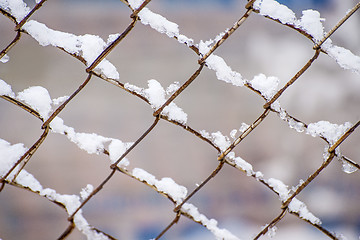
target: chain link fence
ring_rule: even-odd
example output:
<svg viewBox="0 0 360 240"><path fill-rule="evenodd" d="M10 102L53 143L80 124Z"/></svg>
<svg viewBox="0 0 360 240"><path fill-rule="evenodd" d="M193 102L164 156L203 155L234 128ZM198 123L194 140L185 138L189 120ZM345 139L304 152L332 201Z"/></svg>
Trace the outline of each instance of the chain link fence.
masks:
<svg viewBox="0 0 360 240"><path fill-rule="evenodd" d="M190 9L180 3L166 7L156 1L126 0L110 3L75 3L44 0L26 3L21 0L0 0L1 22L0 122L1 126L0 157L1 190L0 197L0 238L11 239L265 239L350 239L359 237L360 224L358 160L359 147L359 81L360 67L359 46L359 2L335 1L321 16L317 10L296 11L274 0L240 1L231 8L218 9L208 8L208 2L193 3Z"/></svg>

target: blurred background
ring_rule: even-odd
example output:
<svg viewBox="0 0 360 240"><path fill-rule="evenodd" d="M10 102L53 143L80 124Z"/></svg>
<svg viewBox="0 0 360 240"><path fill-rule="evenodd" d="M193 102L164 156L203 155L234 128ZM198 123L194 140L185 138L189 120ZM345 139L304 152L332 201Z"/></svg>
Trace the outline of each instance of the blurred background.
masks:
<svg viewBox="0 0 360 240"><path fill-rule="evenodd" d="M249 18L215 53L225 59L228 65L248 79L260 73L280 77L282 87L313 55L312 43L297 32L253 13ZM107 185L83 209L83 214L90 224L119 239L141 240L156 237L175 217L172 203L146 186L122 174L116 174ZM280 200L263 185L230 166L224 166L220 173L190 200L205 216L218 220L220 227L226 228L242 239L251 239L268 223L280 213ZM307 72L279 98L283 107L293 116L307 123L323 120L339 124L348 121L354 123L360 119L360 78L357 74L341 69L332 58L322 54ZM265 176L280 179L291 188L304 180L322 164L325 141L292 130L272 112L262 124L234 149L236 154L252 164L255 171L261 171ZM66 125L73 127L77 132L94 133L128 142L134 142L153 122L152 109L143 101L100 79L94 77L86 87L60 114ZM189 48L139 23L107 58L117 67L122 82L146 88L148 79L156 79L165 88L174 82L184 83L197 68L197 56ZM130 169L137 167L144 169L158 178L171 177L190 192L217 167L217 152L209 145L177 126L161 121L151 133L128 156ZM198 78L174 102L188 114L188 125L197 130L219 131L228 136L231 130L240 128L243 122L250 124L263 112L263 99L248 89L235 87L217 80L214 71L204 69ZM0 64L0 78L12 86L14 93L32 86L44 86L53 98L69 95L84 81L87 75L83 64L59 49L39 46L35 40L24 34L21 41L9 52L10 62ZM104 155L90 155L78 148L63 135L50 134L25 169L34 175L45 188L51 188L62 194L78 194L88 183L96 187L109 173L109 159ZM360 234L360 172L349 174L343 172L341 162L334 161L298 196L314 215L320 218L327 229L344 234L347 239L358 239ZM57 239L68 225L65 211L47 200L27 191L6 185L0 196L0 239ZM105 41L109 34L121 33L131 22L129 9L119 1L48 1L31 19L44 23L50 28L79 35L88 34L100 35ZM147 6L153 11L178 24L182 34L194 39L195 43L211 39L233 25L243 14L246 1L228 0L154 0ZM8 102L0 99L0 137L12 144L22 143L29 148L42 133L40 122L29 114ZM357 1L347 0L317 0L300 1L280 1L289 6L300 18L302 10L310 8L319 10L324 18L325 31L329 31ZM288 214L277 226L278 230L273 239L329 239L312 226ZM349 49L360 56L360 13L356 13L331 38L335 44ZM162 239L215 239L207 229L181 216L179 223L168 231ZM356 131L341 146L342 154L358 162L360 154L360 134ZM8 45L14 37L14 24L0 14L0 50ZM86 239L76 229L67 239Z"/></svg>

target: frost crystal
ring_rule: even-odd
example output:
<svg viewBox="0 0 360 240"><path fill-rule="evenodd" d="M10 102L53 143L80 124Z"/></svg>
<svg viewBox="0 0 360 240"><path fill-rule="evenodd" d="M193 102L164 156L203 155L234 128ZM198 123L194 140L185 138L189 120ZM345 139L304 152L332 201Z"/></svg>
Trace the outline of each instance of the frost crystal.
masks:
<svg viewBox="0 0 360 240"><path fill-rule="evenodd" d="M110 34L108 37L107 41L107 45L109 45L117 39L120 35L121 34L117 33L115 34Z"/></svg>
<svg viewBox="0 0 360 240"><path fill-rule="evenodd" d="M349 174L353 173L359 170L357 167L348 162L344 160L341 160L342 164L342 171Z"/></svg>
<svg viewBox="0 0 360 240"><path fill-rule="evenodd" d="M70 96L61 96L63 97L59 97L55 99L52 99L52 104L55 105L59 105L66 101L69 97Z"/></svg>
<svg viewBox="0 0 360 240"><path fill-rule="evenodd" d="M239 129L240 132L244 132L251 126L245 123L242 123Z"/></svg>
<svg viewBox="0 0 360 240"><path fill-rule="evenodd" d="M237 130L238 129L233 129L230 133L231 138L235 139L236 138Z"/></svg>
<svg viewBox="0 0 360 240"><path fill-rule="evenodd" d="M200 132L201 136L205 138L210 139L211 137L209 133L210 132L208 132L205 130L200 130Z"/></svg>
<svg viewBox="0 0 360 240"><path fill-rule="evenodd" d="M0 57L0 62L5 63L9 61L10 57L6 54L1 58Z"/></svg>
<svg viewBox="0 0 360 240"><path fill-rule="evenodd" d="M165 96L165 92L163 88L159 82L153 79L152 79L148 81L148 88L144 90L145 94L151 105L154 109L156 109L162 106L162 104L166 101Z"/></svg>
<svg viewBox="0 0 360 240"><path fill-rule="evenodd" d="M271 238L272 238L276 235L277 227L275 226L270 228L269 227L267 235Z"/></svg>
<svg viewBox="0 0 360 240"><path fill-rule="evenodd" d="M290 127L291 128L295 129L298 132L303 132L305 128L304 124L300 122L298 122L291 118L289 118L288 121L288 123Z"/></svg>
<svg viewBox="0 0 360 240"><path fill-rule="evenodd" d="M89 184L87 184L87 186L81 190L80 195L83 200L84 200L90 195L94 188L93 185Z"/></svg>

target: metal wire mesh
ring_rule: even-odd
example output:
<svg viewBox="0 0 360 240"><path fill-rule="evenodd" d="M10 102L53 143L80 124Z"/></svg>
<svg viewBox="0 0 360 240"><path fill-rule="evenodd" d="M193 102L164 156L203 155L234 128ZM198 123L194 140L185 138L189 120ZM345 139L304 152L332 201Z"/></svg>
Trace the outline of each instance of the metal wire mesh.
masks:
<svg viewBox="0 0 360 240"><path fill-rule="evenodd" d="M81 33L69 33L65 30L53 28L33 19L38 15L46 21L53 16L40 15L52 1L41 0L30 9L23 1L0 1L2 21L12 22L7 29L14 27L15 35L11 40L8 33L1 34L3 78L8 78L12 71L21 71L26 77L30 70L18 64L11 70L12 52L30 37L36 40L37 53L28 57L22 48L18 57L33 63L39 75L47 60L40 52L46 46L53 46L50 50L81 70L68 79L69 73L55 61L50 63L51 69L34 84L43 86L31 87L15 94L9 85L16 87L18 79L2 79L0 87L2 104L1 118L11 122L10 127L2 126L1 159L1 198L8 196L7 188L13 186L36 195L35 201L42 199L61 207L68 222L60 234L45 237L41 231L34 233L40 239L77 237L76 231L90 239L134 238L116 232L116 222L121 220L124 226L133 216L136 210L126 211L127 203L112 196L111 211L104 210L92 220L91 213L107 190L113 192L120 191L122 196L131 195L132 191L156 193L155 202L137 211L141 214L136 219L147 218L149 222L158 215L166 215L164 223L150 238L164 238L186 219L200 224L217 239L260 238L273 237L278 225L293 221L288 215L295 216L297 225L304 223L319 231L324 238L339 239L344 237L314 212L334 199L310 185L316 182L335 189L339 172L354 173L359 169L359 164L352 159L358 149L356 129L360 122L358 109L350 104L336 105L339 99L351 101L357 106L356 95L360 61L357 55L329 40L344 28L343 23L355 19L360 2L342 13L342 17L327 30L321 32L323 20L316 10L302 11L302 17L297 19L293 11L277 2L269 0L244 2L238 15L225 14L228 18L238 18L234 23L222 21L227 27L207 41L193 39L181 33L171 15L155 13L152 0L118 2L128 10L111 9L130 18L118 20L103 25L123 29L117 34L110 34L106 42L97 35L91 35L93 24L84 23ZM236 45L243 45L242 50L255 57L252 70L257 75L248 80L228 65L220 55L236 50ZM277 38L280 49L269 54L266 49L277 48L263 43L269 33L264 27L260 33L253 29L266 24L276 25L281 32L284 28L297 38L308 42L285 47L291 40ZM215 209L234 218L253 215L260 226L256 229L245 229L240 225L224 229L210 216ZM276 69L285 82L258 72L274 71L261 68L261 59L266 58L275 63L279 55L286 62L298 61L290 67L282 65ZM61 181L68 183L61 186L37 179L31 173L45 172L50 176L52 171L61 173ZM317 81L324 72L319 58L330 59L334 78ZM292 103L304 102L307 110L313 107L311 114L300 110L291 115L292 105L287 106L287 97L295 98ZM109 126L103 135L87 126L87 122L91 119ZM356 178L347 191L354 193L353 202L358 198L358 175L355 173L342 178ZM235 59L227 59L237 67L253 61L239 53ZM346 84L352 87L334 101L326 99L326 93L333 96L340 92L339 87ZM65 159L67 149L75 146L85 151L87 157L76 152L71 159ZM206 205L207 187L217 195L217 202ZM322 199L316 204L312 200L300 201L306 191L317 192L311 196ZM163 81L151 79L146 84L136 82L136 76L141 79L156 78L156 70L162 73ZM160 212L150 206L164 206L159 195L173 204ZM265 202L276 200L274 209L252 198L258 194ZM289 56L285 50L298 48L307 54ZM169 66L158 66L157 56L173 64ZM355 81L338 78L337 72L349 74ZM196 13L190 21L195 29L201 13ZM85 186L79 195L69 184ZM70 168L53 167L56 161L69 164ZM49 162L36 163L37 155L49 158ZM346 215L359 219L358 208ZM115 217L108 226L100 223L110 216ZM330 108L326 121L320 113L325 108ZM325 106L316 105L316 101L325 99L329 104ZM136 39L144 38L146 46L136 45ZM210 79L220 80L221 85L211 85ZM185 53L186 63L175 60ZM278 129L291 132L286 139ZM7 201L1 200L1 209L7 209ZM138 59L150 57L146 66ZM50 95L67 94L63 97L50 99ZM320 179L327 172L336 177ZM291 179L291 183L284 184L279 178ZM145 195L137 195L129 202L141 199ZM296 168L296 176L291 176L291 167ZM269 160L280 156L284 159L274 162ZM344 121L344 124L334 124L327 121ZM315 154L308 153L312 147L316 148ZM329 81L338 83L334 89ZM230 133L223 136L219 129ZM332 207L324 212L337 211ZM31 114L31 118L23 114L24 111ZM209 124L210 119L215 120L214 125ZM96 166L90 159L100 162ZM99 15L107 13L94 10ZM49 86L56 79L55 87ZM311 76L314 67L318 71ZM77 158L89 158L85 162ZM290 91L300 89L296 94ZM287 76L283 72L293 72ZM340 153L340 145L345 147ZM316 209L308 209L309 204ZM53 187L43 188L45 184Z"/></svg>

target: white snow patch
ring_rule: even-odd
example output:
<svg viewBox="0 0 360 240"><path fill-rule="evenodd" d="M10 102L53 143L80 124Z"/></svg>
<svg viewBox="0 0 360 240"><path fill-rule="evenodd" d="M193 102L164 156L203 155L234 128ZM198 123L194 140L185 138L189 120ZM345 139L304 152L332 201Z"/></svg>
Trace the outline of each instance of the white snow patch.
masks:
<svg viewBox="0 0 360 240"><path fill-rule="evenodd" d="M294 198L289 204L288 206L290 211L293 212L298 213L301 218L309 221L314 224L321 224L321 220L313 215L307 208L305 204L299 200L295 198Z"/></svg>
<svg viewBox="0 0 360 240"><path fill-rule="evenodd" d="M275 95L279 82L280 82L278 78L273 76L267 77L263 74L260 74L256 76L250 81L251 86L255 89L258 90L265 99L269 100Z"/></svg>
<svg viewBox="0 0 360 240"><path fill-rule="evenodd" d="M228 137L223 135L220 131L215 132L211 133L212 142L218 147L219 147L221 151L225 151L231 144L231 143Z"/></svg>
<svg viewBox="0 0 360 240"><path fill-rule="evenodd" d="M333 45L330 39L327 39L322 46L322 49L324 49L330 57L334 59L340 66L341 67L345 69L350 70L358 74L360 74L360 57L354 54L349 50L342 47L337 46Z"/></svg>
<svg viewBox="0 0 360 240"><path fill-rule="evenodd" d="M273 189L273 190L279 194L279 197L281 201L286 201L289 196L289 191L287 185L286 185L280 180L272 178L269 178L267 181L267 182Z"/></svg>
<svg viewBox="0 0 360 240"><path fill-rule="evenodd" d="M173 22L169 21L164 17L158 14L154 13L150 10L148 8L144 8L139 14L141 21L144 25L150 25L150 27L161 33L164 33L170 37L178 36L179 34L179 29L177 24Z"/></svg>
<svg viewBox="0 0 360 240"><path fill-rule="evenodd" d="M274 0L256 0L253 5L254 9L259 10L261 15L268 16L275 19L279 20L281 23L286 24L294 24L296 20L296 17L294 12L286 6L281 4Z"/></svg>
<svg viewBox="0 0 360 240"><path fill-rule="evenodd" d="M149 9L145 7L139 12L138 16L140 17L141 24L148 25L152 28L160 33L161 33L165 34L171 38L176 37L179 43L184 43L189 46L193 45L193 39L187 37L179 32L179 26L175 23L168 20L164 17L159 14L153 12ZM142 3L143 3L143 0L130 0L128 1L131 7L135 9L139 8Z"/></svg>
<svg viewBox="0 0 360 240"><path fill-rule="evenodd" d="M284 5L281 4L273 0L256 0L253 7L259 11L261 15L268 16L273 19L277 19L284 24L290 24L305 31L307 33L312 36L313 40L318 43L325 35L322 22L326 19L320 17L320 12L313 10L304 10L300 19L296 19L295 13ZM331 57L343 68L348 69L360 75L360 57L353 54L350 50L330 44L332 40L328 39L323 43L322 47L328 54Z"/></svg>
<svg viewBox="0 0 360 240"><path fill-rule="evenodd" d="M245 123L242 123L239 129L240 132L244 132L251 126Z"/></svg>
<svg viewBox="0 0 360 240"><path fill-rule="evenodd" d="M301 16L300 20L297 21L297 25L302 29L312 36L315 41L320 41L324 36L324 28L322 22L326 20L325 19L320 17L320 13L318 11L312 10L306 10L302 11L303 15Z"/></svg>
<svg viewBox="0 0 360 240"><path fill-rule="evenodd" d="M320 12L313 10L305 10L301 13L303 14L300 20L297 19L295 13L285 5L281 4L274 0L258 0L254 2L254 9L258 10L261 15L270 17L270 18L278 20L284 24L289 24L301 29L313 37L314 41L318 41L322 39L324 35L324 29L322 24L323 18L320 18Z"/></svg>
<svg viewBox="0 0 360 240"><path fill-rule="evenodd" d="M22 1L24 0L0 0L0 8L8 12L15 17L18 22L19 22L30 12L30 8Z"/></svg>
<svg viewBox="0 0 360 240"><path fill-rule="evenodd" d="M115 41L121 34L117 33L115 34L110 34L108 37L107 41L107 45L109 45Z"/></svg>
<svg viewBox="0 0 360 240"><path fill-rule="evenodd" d="M34 86L28 88L21 92L19 92L17 97L18 99L23 101L28 104L33 108L40 114L43 119L47 119L52 109L51 106L52 101L50 97L49 92L44 88L40 86Z"/></svg>
<svg viewBox="0 0 360 240"><path fill-rule="evenodd" d="M27 150L22 143L19 143L12 145L8 142L2 139L0 139L0 177L4 176L10 169L20 158ZM11 174L10 176L7 178L10 178Z"/></svg>
<svg viewBox="0 0 360 240"><path fill-rule="evenodd" d="M212 232L214 236L215 236L217 240L239 240L239 238L238 238L226 229L222 229L217 226L218 222L214 219L208 219L205 215L201 214L198 210L194 205L189 203L185 203L182 207L181 210L186 213L193 217L193 219L197 222L199 222Z"/></svg>
<svg viewBox="0 0 360 240"><path fill-rule="evenodd" d="M211 44L213 43L213 40L209 40L204 42L205 41L201 40L200 41L198 45L199 53L202 55L204 55L209 52L211 48Z"/></svg>
<svg viewBox="0 0 360 240"><path fill-rule="evenodd" d="M73 34L54 30L49 28L45 24L32 20L25 23L23 27L36 41L38 41L40 45L45 46L49 45L62 48L70 54L74 54L81 57L85 59L87 66L90 66L94 60L98 57L107 46L107 45L99 36L87 34L81 36L77 36ZM119 75L114 65L111 64L108 60L104 59L95 69L98 70L107 77L114 79L119 79Z"/></svg>
<svg viewBox="0 0 360 240"><path fill-rule="evenodd" d="M110 142L109 146L109 150L110 160L113 163L120 157L122 153L126 151L127 148L131 146L132 143L122 143L120 140L112 138L104 137L94 133L78 133L71 127L65 125L63 120L59 117L55 117L50 125L52 132L57 133L64 134L70 141L74 143L81 149L86 151L90 154L99 154L103 152L105 148L105 144ZM128 160L124 159L118 165L124 167L129 164Z"/></svg>
<svg viewBox="0 0 360 240"><path fill-rule="evenodd" d="M153 175L140 168L134 168L132 172L133 176L140 180L145 182L151 185L156 187L159 191L164 193L170 196L175 202L179 203L183 201L187 194L187 189L183 186L176 184L173 179L169 178L162 178L161 180L157 180Z"/></svg>
<svg viewBox="0 0 360 240"><path fill-rule="evenodd" d="M148 81L148 88L144 90L145 96L149 101L149 102L154 109L160 108L165 101L166 101L165 96L165 92L163 88L159 82L153 79L149 80Z"/></svg>
<svg viewBox="0 0 360 240"><path fill-rule="evenodd" d="M74 222L78 230L84 234L89 240L109 240L109 238L105 235L100 232L97 232L93 227L89 225L87 221L83 216L81 213L81 209L74 217Z"/></svg>
<svg viewBox="0 0 360 240"><path fill-rule="evenodd" d="M0 95L8 96L14 98L15 96L14 92L12 90L11 86L4 81L5 80L0 79Z"/></svg>
<svg viewBox="0 0 360 240"><path fill-rule="evenodd" d="M52 104L55 105L59 105L66 101L69 97L70 96L61 96L63 97L59 97L55 99L52 99Z"/></svg>
<svg viewBox="0 0 360 240"><path fill-rule="evenodd" d="M202 135L201 136L207 139L211 139L210 133L205 130L201 130L198 132Z"/></svg>
<svg viewBox="0 0 360 240"><path fill-rule="evenodd" d="M116 139L113 139L109 145L109 152L111 163L115 163L126 151L126 150L130 148L133 143L125 143L120 140ZM129 165L129 163L128 159L125 158L121 160L118 165L120 167L125 167Z"/></svg>
<svg viewBox="0 0 360 240"><path fill-rule="evenodd" d="M247 173L247 176L251 176L254 173L252 165L240 157L237 157L233 159L235 164L237 165L235 166L243 170Z"/></svg>
<svg viewBox="0 0 360 240"><path fill-rule="evenodd" d="M268 229L268 231L267 236L271 238L272 238L276 235L277 227L275 226L271 227Z"/></svg>
<svg viewBox="0 0 360 240"><path fill-rule="evenodd" d="M39 192L42 190L42 187L39 181L31 174L25 170L23 170L25 169L21 170L17 177L16 176L15 182L18 184L28 188L32 190L32 191Z"/></svg>
<svg viewBox="0 0 360 240"><path fill-rule="evenodd" d="M141 95L144 96L143 90L144 90L143 88L133 85L129 83L125 83L124 86L124 88L130 91Z"/></svg>
<svg viewBox="0 0 360 240"><path fill-rule="evenodd" d="M162 180L157 181L155 185L159 191L166 193L172 197L178 203L183 201L187 194L187 189L183 186L178 185L172 178L167 177L165 178L160 179Z"/></svg>
<svg viewBox="0 0 360 240"><path fill-rule="evenodd" d="M262 172L258 171L256 173L255 171L255 176L257 180L263 180L264 178L264 174Z"/></svg>
<svg viewBox="0 0 360 240"><path fill-rule="evenodd" d="M144 1L145 0L128 0L128 2L133 9L135 9L139 8Z"/></svg>
<svg viewBox="0 0 360 240"><path fill-rule="evenodd" d="M94 154L94 153L98 154L101 153L104 148L104 143L110 139L102 136L98 135L94 133L74 133L74 135L70 136L77 145L82 149L86 151L90 154Z"/></svg>
<svg viewBox="0 0 360 240"><path fill-rule="evenodd" d="M337 124L333 124L327 121L321 121L314 123L310 123L307 128L306 133L309 134L314 137L318 136L323 137L328 141L330 145L333 145L348 129L352 127L352 124L349 122L339 125Z"/></svg>
<svg viewBox="0 0 360 240"><path fill-rule="evenodd" d="M240 87L244 85L244 81L240 73L237 72L232 70L226 63L223 58L213 54L211 54L206 60L205 62L209 69L214 70L218 79L227 82L225 83L230 83L234 85L234 86L238 86Z"/></svg>
<svg viewBox="0 0 360 240"><path fill-rule="evenodd" d="M79 196L75 195L58 194L55 190L47 188L41 191L40 190L40 195L44 196L53 201L56 201L62 203L66 208L66 210L70 216L80 205L81 204Z"/></svg>
<svg viewBox="0 0 360 240"><path fill-rule="evenodd" d="M151 106L155 110L161 107L166 101L166 93L164 89L159 82L153 79L152 79L148 81L148 88L144 90L139 89L132 87L129 85L126 86L129 87L136 91L148 99ZM171 120L173 120L183 124L186 124L187 120L187 114L173 102L170 103L170 104L163 109L162 113L166 116Z"/></svg>
<svg viewBox="0 0 360 240"><path fill-rule="evenodd" d="M19 174L15 180L16 183L24 187L28 188L32 191L37 192L42 196L46 197L51 201L55 201L63 204L66 210L70 216L81 204L79 196L75 195L66 195L58 194L55 190L48 188L44 189L39 182L34 176L23 169ZM4 140L0 139L0 173L6 172L6 167L10 165L7 164L14 159L14 156L19 155L25 150L18 144L12 146ZM90 227L86 220L82 215L82 211L80 210L74 215L74 222L77 228L85 235L90 239L97 240L103 240L108 239L106 236L93 230L91 226ZM91 192L93 188L90 184L84 189L80 192L83 198ZM7 161L3 161L3 157L5 157Z"/></svg>
<svg viewBox="0 0 360 240"><path fill-rule="evenodd" d="M180 123L185 124L186 124L187 120L187 114L180 108L174 103L173 102L164 108L163 112L170 120L174 120Z"/></svg>

